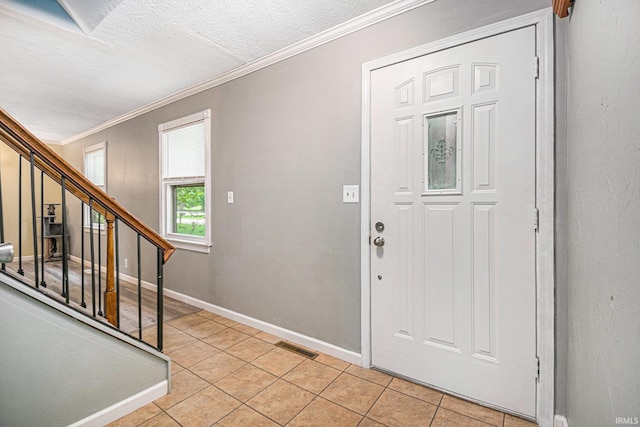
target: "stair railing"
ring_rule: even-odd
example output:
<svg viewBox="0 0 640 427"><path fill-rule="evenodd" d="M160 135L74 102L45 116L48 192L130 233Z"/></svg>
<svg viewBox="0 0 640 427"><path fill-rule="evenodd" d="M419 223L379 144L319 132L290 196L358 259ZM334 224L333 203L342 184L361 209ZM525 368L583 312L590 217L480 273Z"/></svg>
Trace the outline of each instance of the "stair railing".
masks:
<svg viewBox="0 0 640 427"><path fill-rule="evenodd" d="M162 351L163 345L163 266L175 250L173 246L147 225L133 215L0 108L0 140L17 153L18 217L17 242L12 242L17 249L17 266L14 270L8 269L5 262L1 267L3 274L9 274L55 298L62 299L65 303L91 317L105 320L114 327L123 330L133 337ZM61 275L59 296L47 289L45 277L45 227L44 196L45 176L60 187L61 223ZM135 328L123 329L121 322L121 294L119 254L119 229L123 225L136 234L137 278L134 284L137 297L137 324ZM143 294L141 262L141 239L147 241L156 251L156 288L155 314L146 315L155 319L155 334L143 334ZM75 301L71 291L69 263L70 256L67 193L81 201L80 294ZM23 252L23 162L28 165L30 188L30 205L33 260L33 270L25 272ZM0 171L0 244L5 242L5 220L8 214L4 206L7 200L3 200L1 170ZM88 218L89 244L89 260L85 259L86 246L85 241L85 217ZM90 294L85 283L85 266L87 262L90 267ZM104 231L106 235L106 255L102 256L101 235ZM36 170L40 176L40 196L39 204L37 199ZM102 289L102 272L106 279L104 293ZM102 267L102 258L106 258L106 267ZM87 306L87 300L91 301L91 310ZM96 242L98 255L96 260L95 254ZM38 215L41 219L38 228ZM98 286L96 291L96 273ZM97 223L93 220L97 215Z"/></svg>

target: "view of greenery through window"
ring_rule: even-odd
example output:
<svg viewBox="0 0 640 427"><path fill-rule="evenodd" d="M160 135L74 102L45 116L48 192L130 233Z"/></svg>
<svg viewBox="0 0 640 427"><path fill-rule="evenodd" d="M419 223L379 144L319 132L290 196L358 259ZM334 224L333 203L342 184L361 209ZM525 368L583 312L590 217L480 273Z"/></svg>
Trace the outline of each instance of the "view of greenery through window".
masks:
<svg viewBox="0 0 640 427"><path fill-rule="evenodd" d="M176 209L176 213L174 217L176 222L174 229L176 233L197 236L205 236L205 214L204 207L205 202L204 185L195 185L193 186L174 186L174 205Z"/></svg>

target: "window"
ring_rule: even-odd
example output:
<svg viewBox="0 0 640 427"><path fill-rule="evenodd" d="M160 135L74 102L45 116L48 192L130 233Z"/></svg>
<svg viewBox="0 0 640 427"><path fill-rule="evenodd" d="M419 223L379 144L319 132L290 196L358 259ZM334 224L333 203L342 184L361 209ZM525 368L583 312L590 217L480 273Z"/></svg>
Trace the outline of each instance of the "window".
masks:
<svg viewBox="0 0 640 427"><path fill-rule="evenodd" d="M105 142L85 148L83 151L84 163L84 174L90 181L102 190L106 192L106 142ZM98 228L102 229L104 225L105 219L96 212L94 211L91 219L89 213L89 207L85 206L85 217L84 219L86 228L90 227L91 220L92 219L94 229Z"/></svg>
<svg viewBox="0 0 640 427"><path fill-rule="evenodd" d="M179 248L204 252L209 252L211 244L211 233L209 219L211 211L210 195L211 191L210 174L210 109L205 111L159 125L160 163L161 234Z"/></svg>

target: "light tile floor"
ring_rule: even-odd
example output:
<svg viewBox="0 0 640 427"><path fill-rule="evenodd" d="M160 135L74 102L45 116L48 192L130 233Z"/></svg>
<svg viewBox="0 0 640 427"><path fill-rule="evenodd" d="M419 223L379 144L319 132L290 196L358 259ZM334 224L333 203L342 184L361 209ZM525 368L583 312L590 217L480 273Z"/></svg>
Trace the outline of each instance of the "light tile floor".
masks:
<svg viewBox="0 0 640 427"><path fill-rule="evenodd" d="M211 426L242 427L265 426L371 427L420 426L443 427L465 426L534 427L533 423L487 408L372 370L368 370L324 354L312 360L275 346L279 338L206 311L201 311L165 322L165 353L172 358L172 389L171 393L114 422L109 426ZM154 329L149 329L144 332L149 338L155 335Z"/></svg>

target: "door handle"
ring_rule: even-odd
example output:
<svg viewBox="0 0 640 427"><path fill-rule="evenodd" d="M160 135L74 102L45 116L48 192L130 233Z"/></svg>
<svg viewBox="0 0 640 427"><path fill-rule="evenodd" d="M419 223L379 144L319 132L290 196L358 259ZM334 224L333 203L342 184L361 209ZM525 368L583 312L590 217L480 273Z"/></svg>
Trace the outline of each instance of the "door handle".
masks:
<svg viewBox="0 0 640 427"><path fill-rule="evenodd" d="M385 242L384 238L379 236L373 240L373 244L378 247L380 247L384 246Z"/></svg>

